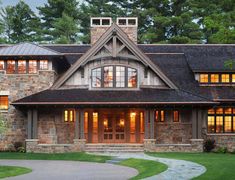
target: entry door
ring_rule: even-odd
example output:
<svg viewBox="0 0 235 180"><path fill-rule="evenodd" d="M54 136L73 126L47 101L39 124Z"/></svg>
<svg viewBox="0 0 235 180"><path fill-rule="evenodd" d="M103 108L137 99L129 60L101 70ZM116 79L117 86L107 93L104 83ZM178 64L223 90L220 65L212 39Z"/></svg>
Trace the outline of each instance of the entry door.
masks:
<svg viewBox="0 0 235 180"><path fill-rule="evenodd" d="M114 114L110 115L104 115L103 120L103 142L110 143L124 143L125 141L125 122L124 115L118 114Z"/></svg>

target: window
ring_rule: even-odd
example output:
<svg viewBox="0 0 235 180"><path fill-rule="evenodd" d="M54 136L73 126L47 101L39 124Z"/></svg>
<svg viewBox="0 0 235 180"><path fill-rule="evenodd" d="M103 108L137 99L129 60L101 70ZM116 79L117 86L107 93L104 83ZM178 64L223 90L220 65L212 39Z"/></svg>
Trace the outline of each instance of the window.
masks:
<svg viewBox="0 0 235 180"><path fill-rule="evenodd" d="M235 83L235 74L232 74L232 83Z"/></svg>
<svg viewBox="0 0 235 180"><path fill-rule="evenodd" d="M75 120L74 115L74 110L65 110L64 113L64 121L67 122L74 122L74 118Z"/></svg>
<svg viewBox="0 0 235 180"><path fill-rule="evenodd" d="M208 83L208 74L200 74L200 83Z"/></svg>
<svg viewBox="0 0 235 180"><path fill-rule="evenodd" d="M235 108L228 107L226 108L221 108L222 107L218 108L210 109L208 111L208 118L207 127L208 133L230 133L235 132Z"/></svg>
<svg viewBox="0 0 235 180"><path fill-rule="evenodd" d="M121 66L116 66L116 87L125 87L125 67Z"/></svg>
<svg viewBox="0 0 235 180"><path fill-rule="evenodd" d="M2 60L0 60L0 70L4 70L5 68L4 61Z"/></svg>
<svg viewBox="0 0 235 180"><path fill-rule="evenodd" d="M8 60L7 63L7 74L14 74L16 72L15 61L13 60Z"/></svg>
<svg viewBox="0 0 235 180"><path fill-rule="evenodd" d="M8 96L0 96L0 110L7 110L8 108L8 104L9 104L8 100Z"/></svg>
<svg viewBox="0 0 235 180"><path fill-rule="evenodd" d="M211 74L210 77L210 82L213 83L218 83L219 81L219 74Z"/></svg>
<svg viewBox="0 0 235 180"><path fill-rule="evenodd" d="M136 69L130 68L128 68L128 87L137 87L137 73Z"/></svg>
<svg viewBox="0 0 235 180"><path fill-rule="evenodd" d="M104 68L104 87L113 87L113 66L107 66L105 67Z"/></svg>
<svg viewBox="0 0 235 180"><path fill-rule="evenodd" d="M48 60L40 60L40 70L48 70Z"/></svg>
<svg viewBox="0 0 235 180"><path fill-rule="evenodd" d="M91 75L91 81L92 87L98 88L102 87L107 88L132 88L136 88L137 86L137 71L136 69L122 66L103 66L105 67L96 68L92 70Z"/></svg>
<svg viewBox="0 0 235 180"><path fill-rule="evenodd" d="M18 73L21 74L25 74L26 72L26 61L24 60L19 60L18 63Z"/></svg>
<svg viewBox="0 0 235 180"><path fill-rule="evenodd" d="M229 83L230 81L230 75L228 74L222 74L221 77L221 82L224 83Z"/></svg>
<svg viewBox="0 0 235 180"><path fill-rule="evenodd" d="M29 60L29 72L30 74L34 74L37 73L37 61L35 60Z"/></svg>
<svg viewBox="0 0 235 180"><path fill-rule="evenodd" d="M173 111L173 122L179 122L179 111Z"/></svg>
<svg viewBox="0 0 235 180"><path fill-rule="evenodd" d="M159 122L160 120L160 122L164 122L165 120L165 114L164 110L158 110L160 111L156 111L155 114L155 120Z"/></svg>

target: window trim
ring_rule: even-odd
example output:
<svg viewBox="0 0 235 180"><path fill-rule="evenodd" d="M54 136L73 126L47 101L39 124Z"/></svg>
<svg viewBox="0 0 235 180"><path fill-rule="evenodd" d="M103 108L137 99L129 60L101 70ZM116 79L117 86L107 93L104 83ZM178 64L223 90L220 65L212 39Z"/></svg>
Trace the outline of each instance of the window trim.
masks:
<svg viewBox="0 0 235 180"><path fill-rule="evenodd" d="M138 69L134 67L122 64L116 64L114 65L110 64L106 64L102 66L97 66L90 69L90 81L89 85L91 89L113 89L119 90L117 89L137 89L139 88L139 84ZM116 87L116 68L117 66L126 68L125 69L125 86L123 87ZM104 68L111 66L113 67L113 86L111 87L104 87ZM92 74L93 70L97 69L100 68L101 68L101 87L94 87L92 83L93 78ZM137 75L136 76L136 87L128 87L128 68L132 68L132 69L136 70Z"/></svg>

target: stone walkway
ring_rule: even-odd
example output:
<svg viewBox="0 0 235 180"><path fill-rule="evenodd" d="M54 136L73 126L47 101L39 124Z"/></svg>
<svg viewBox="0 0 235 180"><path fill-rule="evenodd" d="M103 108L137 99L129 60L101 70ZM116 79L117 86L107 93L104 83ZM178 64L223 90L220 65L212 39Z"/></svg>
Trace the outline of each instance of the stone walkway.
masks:
<svg viewBox="0 0 235 180"><path fill-rule="evenodd" d="M18 166L31 168L33 171L30 173L5 179L10 180L126 180L138 174L138 170L131 168L112 164L102 163L81 162L77 161L58 161L36 160L0 160L0 165Z"/></svg>
<svg viewBox="0 0 235 180"><path fill-rule="evenodd" d="M145 179L148 180L186 180L191 179L200 175L206 172L206 168L203 166L193 162L189 161L181 160L177 160L165 158L160 158L147 155L143 153L118 153L120 154L114 153L105 153L105 155L113 156L124 159L132 158L141 159L151 160L160 162L166 164L168 167L169 168L165 171L157 175L147 178Z"/></svg>

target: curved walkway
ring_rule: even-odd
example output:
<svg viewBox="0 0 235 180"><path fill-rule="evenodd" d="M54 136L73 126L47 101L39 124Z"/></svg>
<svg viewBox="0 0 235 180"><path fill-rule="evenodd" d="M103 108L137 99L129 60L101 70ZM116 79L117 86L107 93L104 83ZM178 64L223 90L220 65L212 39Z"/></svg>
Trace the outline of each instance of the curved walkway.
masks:
<svg viewBox="0 0 235 180"><path fill-rule="evenodd" d="M126 159L130 158L143 159L157 161L166 164L168 167L169 168L165 171L157 175L147 178L145 179L148 180L174 180L186 180L191 179L200 175L206 172L206 168L203 166L196 163L190 161L180 160L171 159L165 158L160 158L147 155L143 153L118 153L120 154L114 153L107 153L104 155L114 156L120 158Z"/></svg>
<svg viewBox="0 0 235 180"><path fill-rule="evenodd" d="M12 180L79 180L92 180L90 179L97 180L108 180L112 179L113 180L128 179L138 174L138 171L132 168L117 165L102 163L83 162L75 161L58 161L36 160L0 160L0 165L20 166L25 167L31 168L34 172L14 177L6 178Z"/></svg>

